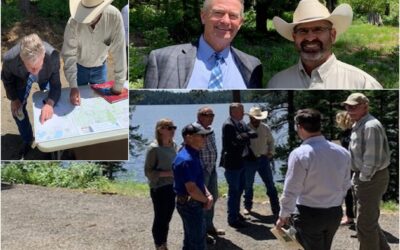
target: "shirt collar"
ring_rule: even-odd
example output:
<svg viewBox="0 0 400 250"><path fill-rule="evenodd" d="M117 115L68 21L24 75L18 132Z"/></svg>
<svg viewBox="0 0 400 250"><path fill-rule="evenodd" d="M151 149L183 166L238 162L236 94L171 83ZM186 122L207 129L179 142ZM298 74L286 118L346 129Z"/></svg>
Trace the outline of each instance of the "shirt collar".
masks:
<svg viewBox="0 0 400 250"><path fill-rule="evenodd" d="M197 150L190 146L186 144L185 143L185 147L189 154L192 155L198 156L199 154L199 150Z"/></svg>
<svg viewBox="0 0 400 250"><path fill-rule="evenodd" d="M326 138L322 135L318 135L320 136L316 136L310 137L304 140L302 144L309 144L313 142L320 141L326 140L324 139Z"/></svg>
<svg viewBox="0 0 400 250"><path fill-rule="evenodd" d="M326 79L329 72L332 67L336 62L337 60L334 54L332 53L328 60L323 63L323 64L316 68L312 71L311 75L316 74L323 80ZM308 78L310 78L307 73L302 63L301 58L300 58L298 62L298 69L300 72L302 74Z"/></svg>
<svg viewBox="0 0 400 250"><path fill-rule="evenodd" d="M364 123L369 120L371 116L368 112L367 114L366 114L358 121L353 125L353 130L355 130L361 126L362 124L366 124Z"/></svg>
<svg viewBox="0 0 400 250"><path fill-rule="evenodd" d="M214 56L213 56L215 52L213 48L206 42L203 35L202 34L199 40L199 45L198 49L199 55L199 59L201 59L208 62L214 62L215 60ZM227 59L230 54L230 46L229 46L220 52L218 53L224 58L224 62L222 63L226 63Z"/></svg>

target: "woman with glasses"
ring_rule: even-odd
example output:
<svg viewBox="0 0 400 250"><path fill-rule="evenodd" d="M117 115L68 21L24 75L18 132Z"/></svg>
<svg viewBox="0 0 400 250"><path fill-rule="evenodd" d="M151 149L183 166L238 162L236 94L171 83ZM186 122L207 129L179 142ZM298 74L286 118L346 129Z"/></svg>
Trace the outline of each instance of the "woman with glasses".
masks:
<svg viewBox="0 0 400 250"><path fill-rule="evenodd" d="M157 249L163 250L167 249L167 239L170 220L171 220L175 205L175 194L173 188L173 181L172 162L176 156L177 146L173 139L177 127L174 125L172 120L164 118L158 121L155 128L155 140L150 145L147 151L144 169L145 169L145 174L148 179L154 211L154 217L152 231L154 242Z"/></svg>

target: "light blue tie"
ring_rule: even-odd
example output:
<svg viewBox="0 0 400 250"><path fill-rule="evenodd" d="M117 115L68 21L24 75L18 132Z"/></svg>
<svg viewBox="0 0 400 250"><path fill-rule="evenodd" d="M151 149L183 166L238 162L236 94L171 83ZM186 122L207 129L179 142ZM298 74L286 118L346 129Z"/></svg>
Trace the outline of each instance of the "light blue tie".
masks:
<svg viewBox="0 0 400 250"><path fill-rule="evenodd" d="M208 89L222 89L223 85L222 84L223 80L221 68L221 65L224 61L223 57L218 53L214 53L213 57L214 56L216 60L215 64L211 71L211 76L208 85Z"/></svg>
<svg viewBox="0 0 400 250"><path fill-rule="evenodd" d="M29 74L27 82L27 84L24 97L22 104L23 105L25 104L28 97L29 96L32 85L36 80L36 78L33 74Z"/></svg>

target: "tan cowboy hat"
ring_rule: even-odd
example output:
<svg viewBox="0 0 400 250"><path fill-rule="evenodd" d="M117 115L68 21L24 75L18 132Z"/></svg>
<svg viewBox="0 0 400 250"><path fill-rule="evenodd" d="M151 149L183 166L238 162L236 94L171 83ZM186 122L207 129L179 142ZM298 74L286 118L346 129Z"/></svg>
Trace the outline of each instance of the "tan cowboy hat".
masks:
<svg viewBox="0 0 400 250"><path fill-rule="evenodd" d="M279 34L290 41L294 41L292 35L294 27L299 24L311 22L315 21L326 20L331 22L336 30L337 36L346 31L350 25L352 21L353 14L351 6L347 4L340 4L331 14L326 7L317 0L301 0L296 9L293 15L293 23L288 23L282 19L276 16L273 18L273 22L274 26Z"/></svg>
<svg viewBox="0 0 400 250"><path fill-rule="evenodd" d="M77 22L82 23L89 23L95 19L113 0L71 0L69 1L70 11L71 17L75 19Z"/></svg>
<svg viewBox="0 0 400 250"><path fill-rule="evenodd" d="M258 120L262 120L266 119L268 115L268 111L264 111L262 112L260 108L261 107L252 107L249 112L248 115Z"/></svg>

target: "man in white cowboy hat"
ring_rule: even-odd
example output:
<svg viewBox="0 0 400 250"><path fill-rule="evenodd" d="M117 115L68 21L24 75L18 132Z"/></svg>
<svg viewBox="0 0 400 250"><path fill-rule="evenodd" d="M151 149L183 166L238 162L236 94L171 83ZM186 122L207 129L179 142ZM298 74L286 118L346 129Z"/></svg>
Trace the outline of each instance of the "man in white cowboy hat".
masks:
<svg viewBox="0 0 400 250"><path fill-rule="evenodd" d="M62 55L64 62L64 72L71 89L70 96L70 100L73 105L80 105L80 96L78 86L81 85L102 83L107 81L107 66L106 61L109 51L112 55L114 64L114 75L115 83L111 90L112 94L120 94L126 79L126 56L124 30L123 22L121 14L118 9L111 5L112 0L69 0L71 16L66 26L64 34L64 41L62 49Z"/></svg>
<svg viewBox="0 0 400 250"><path fill-rule="evenodd" d="M385 250L390 248L378 221L380 213L380 203L389 183L389 172L388 167L390 163L390 151L387 137L384 129L382 125L376 118L369 114L369 100L363 93L353 93L342 103L345 107L350 117L355 123L352 129L351 140L349 146L349 150L351 154L351 167L354 172L353 179L354 188L357 199L357 234L360 245L360 250L368 249L375 250Z"/></svg>
<svg viewBox="0 0 400 250"><path fill-rule="evenodd" d="M273 23L278 33L285 38L294 42L296 50L300 53L300 60L297 64L276 74L268 83L268 88L319 89L379 89L383 87L371 76L365 72L351 65L338 61L332 51L332 44L336 42L337 37L347 30L351 23L353 14L351 7L347 4L341 4L330 14L328 9L317 0L301 0L293 15L293 23L288 23L278 17L273 17Z"/></svg>
<svg viewBox="0 0 400 250"><path fill-rule="evenodd" d="M280 208L277 190L274 184L272 170L270 166L270 161L274 154L274 140L269 126L262 122L261 121L266 119L268 115L268 111L261 111L261 107L252 107L249 111L248 116L249 114L250 121L247 125L251 129L257 133L258 137L250 139L250 148L253 154L250 154L251 157L245 157L245 177L244 200L244 215L249 214L252 208L253 202L253 187L255 174L257 171L265 185L270 202L271 210L274 216L278 216Z"/></svg>

